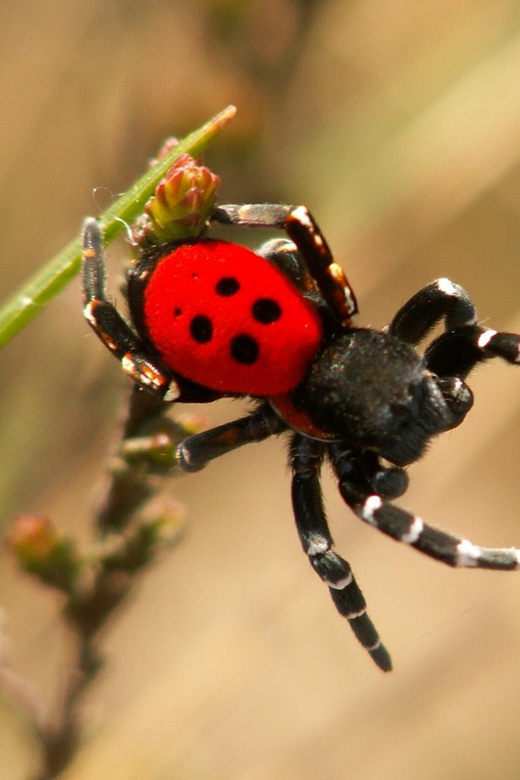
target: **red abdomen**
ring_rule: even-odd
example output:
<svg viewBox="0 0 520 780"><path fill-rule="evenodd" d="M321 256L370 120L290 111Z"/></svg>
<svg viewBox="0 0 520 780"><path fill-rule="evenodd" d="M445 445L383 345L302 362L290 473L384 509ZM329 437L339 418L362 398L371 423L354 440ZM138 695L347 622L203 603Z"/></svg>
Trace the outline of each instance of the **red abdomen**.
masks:
<svg viewBox="0 0 520 780"><path fill-rule="evenodd" d="M150 338L158 350L165 365L186 378L217 391L260 396L267 396L287 392L299 384L319 347L322 331L320 319L312 306L280 271L263 258L244 247L222 241L207 239L191 244L182 244L158 261L145 291L144 319Z"/></svg>

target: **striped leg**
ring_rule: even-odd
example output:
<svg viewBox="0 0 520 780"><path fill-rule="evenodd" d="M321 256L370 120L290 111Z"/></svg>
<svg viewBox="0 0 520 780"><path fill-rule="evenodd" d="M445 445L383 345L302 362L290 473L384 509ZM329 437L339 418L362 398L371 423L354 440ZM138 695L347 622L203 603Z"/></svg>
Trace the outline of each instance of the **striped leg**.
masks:
<svg viewBox="0 0 520 780"><path fill-rule="evenodd" d="M366 611L366 602L347 561L342 558L333 551L333 542L327 522L323 506L319 475L323 451L322 444L296 433L293 438L291 449L291 465L293 473L292 490L293 507L299 536L304 550L316 572L329 588L333 600L340 614L347 618L352 629L360 642L367 650L377 665L384 671L390 671L392 666L390 657Z"/></svg>
<svg viewBox="0 0 520 780"><path fill-rule="evenodd" d="M176 382L146 353L145 347L123 319L113 304L108 301L105 286L105 275L103 251L103 235L101 227L97 220L89 218L84 222L83 237L83 282L84 314L88 322L105 345L119 360L124 371L137 383L166 401L174 401L180 397L180 389Z"/></svg>
<svg viewBox="0 0 520 780"><path fill-rule="evenodd" d="M477 364L491 358L499 357L512 364L520 365L520 335L509 333L499 332L476 325L469 325L457 329L449 333L443 334L430 345L425 354L425 358L429 368L439 376L449 376L465 378Z"/></svg>
<svg viewBox="0 0 520 780"><path fill-rule="evenodd" d="M201 470L211 461L243 445L264 440L272 435L279 434L288 428L284 421L265 403L256 411L247 416L188 437L177 447L177 460L180 467L185 471L192 472Z"/></svg>
<svg viewBox="0 0 520 780"><path fill-rule="evenodd" d="M392 504L379 495L371 492L360 470L352 466L352 462L344 463L339 445L330 445L331 460L339 481L339 489L344 500L361 519L398 541L408 544L429 556L452 566L484 568L498 570L512 570L520 568L520 550L513 548L486 548L480 547L467 540L452 535L428 525L418 517Z"/></svg>

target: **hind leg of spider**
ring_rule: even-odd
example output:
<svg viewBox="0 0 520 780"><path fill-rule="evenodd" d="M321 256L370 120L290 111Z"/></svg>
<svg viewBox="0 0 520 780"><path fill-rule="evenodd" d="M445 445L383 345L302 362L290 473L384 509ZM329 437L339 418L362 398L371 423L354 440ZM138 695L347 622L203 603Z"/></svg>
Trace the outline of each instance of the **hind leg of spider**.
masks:
<svg viewBox="0 0 520 780"><path fill-rule="evenodd" d="M433 558L455 567L482 568L498 570L512 570L520 568L520 550L513 548L488 548L480 547L467 540L452 535L428 525L420 518L394 505L378 494L372 493L364 475L356 463L344 458L344 453L340 445L328 445L333 467L338 479L340 492L343 498L358 517L394 539L405 543Z"/></svg>
<svg viewBox="0 0 520 780"><path fill-rule="evenodd" d="M319 476L323 452L322 444L296 433L291 443L290 458L293 475L292 486L292 499L297 528L302 546L311 564L324 583L328 585L331 596L339 613L346 618L359 641L368 652L376 664L384 671L390 671L392 666L390 657L366 611L366 602L347 561L333 551L333 541L328 525L323 505Z"/></svg>
<svg viewBox="0 0 520 780"><path fill-rule="evenodd" d="M177 400L181 394L179 385L147 352L140 340L130 328L114 306L107 298L105 286L105 274L103 250L103 234L99 222L91 217L84 222L82 245L83 262L82 267L84 307L84 316L103 343L119 360L125 373L141 386L168 402Z"/></svg>
<svg viewBox="0 0 520 780"><path fill-rule="evenodd" d="M241 205L227 204L218 206L213 210L211 218L223 224L251 227L265 227L283 229L294 243L335 319L344 325L348 325L358 309L354 293L342 269L335 261L324 236L309 210L304 205L254 204Z"/></svg>
<svg viewBox="0 0 520 780"><path fill-rule="evenodd" d="M179 466L185 471L193 472L201 470L211 461L246 444L262 441L272 435L277 435L287 429L287 425L273 411L267 404L263 404L259 409L244 417L236 420L188 437L178 446L176 455Z"/></svg>

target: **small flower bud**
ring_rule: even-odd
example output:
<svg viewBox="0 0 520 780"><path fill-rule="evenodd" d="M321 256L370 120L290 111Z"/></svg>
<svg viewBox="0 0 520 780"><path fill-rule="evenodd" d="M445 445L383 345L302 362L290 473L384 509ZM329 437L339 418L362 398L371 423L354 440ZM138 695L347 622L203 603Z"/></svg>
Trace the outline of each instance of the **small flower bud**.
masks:
<svg viewBox="0 0 520 780"><path fill-rule="evenodd" d="M52 523L48 518L36 515L22 515L14 519L13 529L7 539L8 546L16 556L21 567L26 571L36 576L44 583L61 590L70 591L79 573L80 563L71 541L59 536Z"/></svg>
<svg viewBox="0 0 520 780"><path fill-rule="evenodd" d="M145 206L143 217L137 223L134 232L137 243L141 246L198 237L204 230L209 216L215 204L220 178L189 155L185 154L180 157L157 186L154 194Z"/></svg>

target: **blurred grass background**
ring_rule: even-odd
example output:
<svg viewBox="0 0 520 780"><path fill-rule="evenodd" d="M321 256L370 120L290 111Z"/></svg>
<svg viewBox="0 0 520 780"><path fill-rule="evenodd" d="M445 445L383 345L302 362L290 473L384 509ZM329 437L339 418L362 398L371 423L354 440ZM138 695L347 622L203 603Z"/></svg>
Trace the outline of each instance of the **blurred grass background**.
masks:
<svg viewBox="0 0 520 780"><path fill-rule="evenodd" d="M238 117L205 158L222 177L223 202L305 202L311 207L357 292L364 324L381 327L413 292L436 276L446 276L470 289L483 322L497 329L520 331L520 3L512 0L322 0L99 1L20 0L0 10L0 211L1 298L5 297L77 232L84 214L97 214L140 173L168 134L184 135L229 103L238 105ZM517 778L520 701L520 584L515 574L449 570L361 525L343 505L330 478L323 479L338 549L350 559L369 602L369 610L393 656L396 671L385 677L375 669L330 605L330 597L303 557L293 528L283 442L274 440L236 453L175 485L190 518L184 543L151 571L103 640L108 665L84 701L85 743L66 779L325 780L331 778ZM125 381L118 367L89 331L82 317L77 283L0 353L1 517L34 510L50 514L61 527L83 537L112 440ZM515 370L497 363L481 368L472 381L477 404L463 427L437 441L424 461L411 469L412 486L402 503L430 521L485 545L519 545L520 391ZM18 674L32 679L49 712L60 691L68 639L59 622L55 597L17 573L7 555L0 566L0 597L7 623L0 650ZM2 778L26 778L36 758L23 721L6 695L0 699L0 765ZM221 403L204 408L211 424L242 413L239 403ZM111 249L113 270L126 249ZM254 245L259 236L239 236Z"/></svg>

